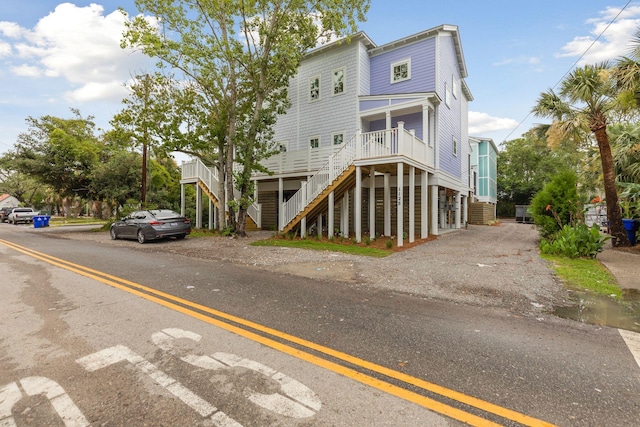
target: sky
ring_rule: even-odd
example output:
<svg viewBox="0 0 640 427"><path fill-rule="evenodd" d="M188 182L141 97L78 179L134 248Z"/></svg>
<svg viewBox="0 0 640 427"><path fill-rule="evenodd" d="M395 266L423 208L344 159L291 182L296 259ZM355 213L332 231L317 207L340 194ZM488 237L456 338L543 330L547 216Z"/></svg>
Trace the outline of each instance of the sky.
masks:
<svg viewBox="0 0 640 427"><path fill-rule="evenodd" d="M640 26L640 1L616 0L547 0L525 1L503 0L458 0L454 2L427 0L372 0L367 19L359 27L379 46L443 24L458 25L468 75L466 82L474 99L469 105L469 135L492 138L496 144L519 137L536 124L546 122L529 113L540 94L558 85L562 78L576 66L616 59L629 53L633 35ZM49 115L64 118L72 118L71 109L78 109L83 116L93 116L98 129L109 129L109 120L122 109L122 100L127 94L124 84L134 75L152 70L155 61L140 54L122 50L119 45L125 20L117 8L122 7L131 17L139 14L133 0L69 0L0 0L0 153L11 150L19 134L29 129L24 119Z"/></svg>

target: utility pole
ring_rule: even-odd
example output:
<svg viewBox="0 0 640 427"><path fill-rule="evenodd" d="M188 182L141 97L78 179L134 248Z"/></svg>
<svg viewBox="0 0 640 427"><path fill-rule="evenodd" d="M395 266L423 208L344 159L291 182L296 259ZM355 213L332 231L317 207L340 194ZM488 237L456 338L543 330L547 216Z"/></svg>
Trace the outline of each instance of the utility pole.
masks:
<svg viewBox="0 0 640 427"><path fill-rule="evenodd" d="M141 207L146 208L147 179L147 158L148 136L148 115L149 87L149 75L145 73L143 85L144 94L143 103L143 130L142 153L141 195Z"/></svg>

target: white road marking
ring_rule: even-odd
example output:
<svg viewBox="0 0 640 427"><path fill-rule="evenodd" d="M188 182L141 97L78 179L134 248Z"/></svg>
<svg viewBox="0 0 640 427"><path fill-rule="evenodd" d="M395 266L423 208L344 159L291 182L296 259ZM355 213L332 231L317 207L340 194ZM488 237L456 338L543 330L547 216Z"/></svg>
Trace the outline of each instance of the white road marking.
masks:
<svg viewBox="0 0 640 427"><path fill-rule="evenodd" d="M11 383L6 385L0 389L0 427L16 427L15 421L12 415L12 409L15 404L23 398L20 386L28 396L32 396L44 394L50 402L64 423L68 427L83 427L91 425L79 409L58 383L46 377L26 377L17 382Z"/></svg>
<svg viewBox="0 0 640 427"><path fill-rule="evenodd" d="M117 345L75 360L89 372L97 370L122 361L127 361L146 374L153 379L156 383L165 388L171 393L202 416L206 417L210 416L215 425L219 427L243 427L218 409L195 394L174 379L170 377L155 366L137 354L127 347L121 345Z"/></svg>
<svg viewBox="0 0 640 427"><path fill-rule="evenodd" d="M637 364L640 368L640 335L639 333L621 329L618 329L619 332L626 344L630 351L634 357Z"/></svg>
<svg viewBox="0 0 640 427"><path fill-rule="evenodd" d="M255 404L274 413L293 418L307 418L313 416L322 406L322 402L313 391L303 384L271 368L254 361L232 354L220 352L216 352L212 356L190 355L179 357L183 361L197 367L212 370L217 370L232 367L239 367L252 370L271 378L280 384L281 390L286 396L279 393L269 394L254 392L249 392L246 397ZM173 343L174 339L186 338L197 342L201 341L201 336L195 333L176 328L168 328L152 334L152 341L160 348L168 352L174 352L175 347Z"/></svg>

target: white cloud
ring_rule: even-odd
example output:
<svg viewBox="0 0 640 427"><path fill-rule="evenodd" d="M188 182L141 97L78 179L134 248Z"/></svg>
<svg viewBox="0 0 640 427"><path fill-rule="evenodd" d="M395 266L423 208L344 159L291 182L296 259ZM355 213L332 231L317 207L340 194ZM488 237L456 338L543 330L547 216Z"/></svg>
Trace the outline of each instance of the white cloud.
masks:
<svg viewBox="0 0 640 427"><path fill-rule="evenodd" d="M64 96L70 100L83 102L101 100L108 100L119 101L126 97L128 93L123 83L119 81L112 81L110 82L94 82L88 83L76 90L67 92Z"/></svg>
<svg viewBox="0 0 640 427"><path fill-rule="evenodd" d="M5 57L11 55L12 51L11 45L8 43L4 42L0 40L0 58Z"/></svg>
<svg viewBox="0 0 640 427"><path fill-rule="evenodd" d="M586 23L592 26L589 36L577 36L562 47L562 52L557 54L556 57L573 57L578 58L584 54L578 65L592 64L610 60L614 60L622 56L628 55L631 48L631 40L634 34L640 26L640 6L633 6L628 8L617 17L620 12L620 8L610 7L601 12L598 18L590 19ZM611 21L616 18L612 24Z"/></svg>
<svg viewBox="0 0 640 427"><path fill-rule="evenodd" d="M15 74L19 76L34 77L38 77L42 74L41 70L37 67L25 64L21 64L23 65L11 67L11 71Z"/></svg>
<svg viewBox="0 0 640 427"><path fill-rule="evenodd" d="M469 135L481 135L490 132L513 129L518 126L518 121L508 118L493 117L486 113L469 111L468 115L469 123Z"/></svg>
<svg viewBox="0 0 640 427"><path fill-rule="evenodd" d="M18 76L41 77L60 77L69 82L74 89L66 93L67 99L74 101L80 101L122 98L121 86L132 74L151 67L153 62L138 52L125 51L119 47L124 29L125 17L117 10L105 16L102 5L92 4L86 7L79 7L70 3L62 3L52 12L37 23L33 29L24 29L13 23L0 22L0 34L16 39L13 45L9 47L23 63L9 68ZM0 43L0 57L6 49Z"/></svg>
<svg viewBox="0 0 640 427"><path fill-rule="evenodd" d="M16 38L20 37L23 33L24 29L17 24L17 23L5 21L0 21L0 34L7 37L12 38Z"/></svg>

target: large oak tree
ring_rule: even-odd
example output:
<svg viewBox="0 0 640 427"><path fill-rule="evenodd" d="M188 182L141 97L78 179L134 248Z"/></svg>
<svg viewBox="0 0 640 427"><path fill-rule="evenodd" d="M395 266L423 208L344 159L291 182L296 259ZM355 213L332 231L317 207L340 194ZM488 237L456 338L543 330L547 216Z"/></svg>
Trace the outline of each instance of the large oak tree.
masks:
<svg viewBox="0 0 640 427"><path fill-rule="evenodd" d="M289 80L296 72L303 55L310 49L334 36L350 35L357 30L357 21L363 21L369 6L369 0L320 0L316 1L292 0L234 0L224 1L202 0L136 0L136 7L148 16L138 16L128 22L122 46L141 49L145 54L159 59L159 65L181 73L185 88L196 93L193 102L208 109L204 113L202 108L195 109L208 132L200 132L199 138L215 137L217 141L211 141L211 151L215 153L218 169L224 180L230 201L220 200L229 207L228 221L238 235L245 235L246 209L253 203L254 189L250 179L253 172L261 168L260 161L274 152L271 130L278 113L284 113L288 105L287 90ZM187 145L193 143L200 145L202 140L184 140ZM240 197L234 201L234 188L240 191ZM238 212L238 223L234 220Z"/></svg>

